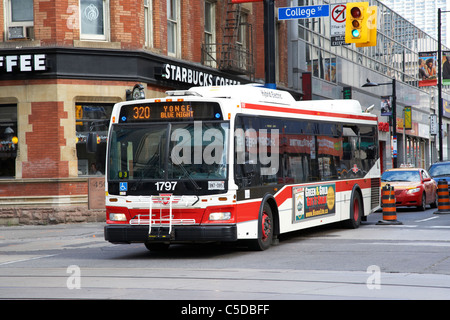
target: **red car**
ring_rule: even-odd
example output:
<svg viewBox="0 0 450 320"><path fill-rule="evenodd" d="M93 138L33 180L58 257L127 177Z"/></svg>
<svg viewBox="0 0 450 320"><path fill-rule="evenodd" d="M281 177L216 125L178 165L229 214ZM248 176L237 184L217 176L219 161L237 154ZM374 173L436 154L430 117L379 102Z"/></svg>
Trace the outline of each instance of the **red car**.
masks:
<svg viewBox="0 0 450 320"><path fill-rule="evenodd" d="M396 169L389 169L384 172L381 177L381 187L384 187L387 183L394 187L397 207L402 206L415 206L423 211L426 209L426 205L429 204L436 209L437 205L437 184L425 169L419 168L400 168Z"/></svg>

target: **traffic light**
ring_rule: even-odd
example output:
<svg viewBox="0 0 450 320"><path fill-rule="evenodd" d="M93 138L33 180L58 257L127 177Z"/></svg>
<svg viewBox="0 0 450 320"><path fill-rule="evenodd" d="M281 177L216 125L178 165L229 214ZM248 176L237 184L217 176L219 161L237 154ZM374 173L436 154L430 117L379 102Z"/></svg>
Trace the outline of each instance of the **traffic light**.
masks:
<svg viewBox="0 0 450 320"><path fill-rule="evenodd" d="M368 9L369 5L368 2L356 2L354 3L347 3L346 8L346 24L345 41L348 43L366 43L370 41L370 33L368 27Z"/></svg>
<svg viewBox="0 0 450 320"><path fill-rule="evenodd" d="M361 47L376 46L377 40L377 7L375 6L369 6L367 12L367 17L368 15L367 21L366 23L368 28L369 34L369 41L365 43L355 43L356 47Z"/></svg>

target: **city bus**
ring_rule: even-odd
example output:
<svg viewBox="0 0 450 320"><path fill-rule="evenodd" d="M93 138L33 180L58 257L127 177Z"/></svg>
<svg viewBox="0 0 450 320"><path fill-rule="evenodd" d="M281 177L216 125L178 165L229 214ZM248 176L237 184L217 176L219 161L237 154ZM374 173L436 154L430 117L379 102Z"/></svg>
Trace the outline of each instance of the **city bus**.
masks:
<svg viewBox="0 0 450 320"><path fill-rule="evenodd" d="M355 229L368 215L379 207L380 195L380 162L378 153L377 116L363 111L357 100L328 100L296 101L290 93L257 85L231 85L218 87L194 87L188 90L168 91L164 98L136 100L118 103L113 108L108 136L106 166L106 216L105 239L112 243L143 243L150 250L165 249L176 243L235 242L243 243L256 250L265 250L278 241L281 234L331 223L341 222Z"/></svg>

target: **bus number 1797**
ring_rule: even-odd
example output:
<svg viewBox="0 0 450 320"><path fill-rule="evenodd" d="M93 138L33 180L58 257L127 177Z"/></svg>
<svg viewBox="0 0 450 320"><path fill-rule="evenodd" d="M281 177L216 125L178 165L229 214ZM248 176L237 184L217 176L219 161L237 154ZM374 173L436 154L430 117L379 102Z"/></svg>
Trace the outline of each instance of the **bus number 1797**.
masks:
<svg viewBox="0 0 450 320"><path fill-rule="evenodd" d="M171 181L159 181L161 182L156 182L155 184L157 191L173 191L175 188L177 184L177 182L175 181L169 182Z"/></svg>

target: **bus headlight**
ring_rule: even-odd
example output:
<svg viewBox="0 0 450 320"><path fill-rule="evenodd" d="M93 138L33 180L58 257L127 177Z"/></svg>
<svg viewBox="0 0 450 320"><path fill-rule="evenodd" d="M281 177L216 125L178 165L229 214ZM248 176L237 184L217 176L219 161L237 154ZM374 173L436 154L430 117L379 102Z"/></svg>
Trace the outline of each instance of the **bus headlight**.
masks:
<svg viewBox="0 0 450 320"><path fill-rule="evenodd" d="M209 220L213 221L224 220L230 220L231 218L231 212L214 212L209 214Z"/></svg>
<svg viewBox="0 0 450 320"><path fill-rule="evenodd" d="M126 216L125 214L121 213L110 213L109 215L109 219L112 221L127 221Z"/></svg>

